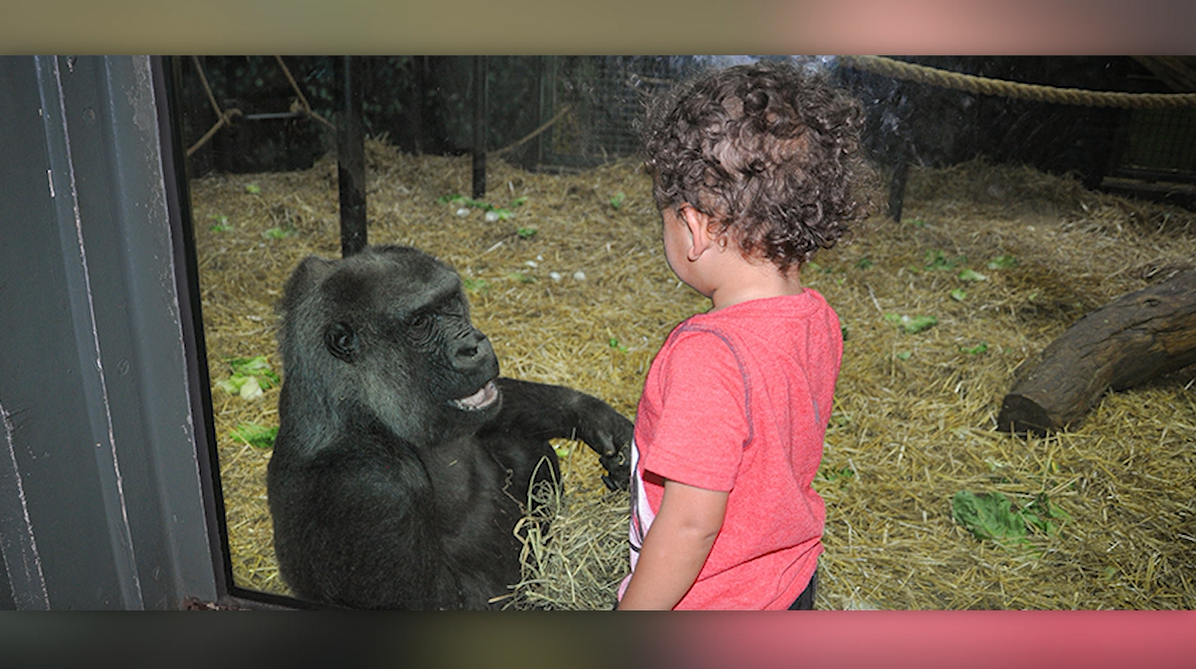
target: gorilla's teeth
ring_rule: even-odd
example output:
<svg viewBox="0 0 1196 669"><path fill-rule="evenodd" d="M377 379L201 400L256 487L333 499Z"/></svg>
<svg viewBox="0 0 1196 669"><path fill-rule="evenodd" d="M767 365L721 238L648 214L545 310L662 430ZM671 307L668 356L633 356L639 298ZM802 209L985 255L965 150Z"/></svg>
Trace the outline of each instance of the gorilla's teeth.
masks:
<svg viewBox="0 0 1196 669"><path fill-rule="evenodd" d="M466 410L477 410L485 407L492 403L498 396L497 389L493 381L490 381L475 393L469 396L453 401L460 408Z"/></svg>

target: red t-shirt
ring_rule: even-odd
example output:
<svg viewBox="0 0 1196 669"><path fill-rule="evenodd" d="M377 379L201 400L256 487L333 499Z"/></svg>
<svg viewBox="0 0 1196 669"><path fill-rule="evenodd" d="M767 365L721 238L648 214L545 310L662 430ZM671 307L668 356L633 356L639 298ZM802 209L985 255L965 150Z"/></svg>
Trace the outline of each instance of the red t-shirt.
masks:
<svg viewBox="0 0 1196 669"><path fill-rule="evenodd" d="M807 288L802 294L749 301L687 319L672 332L650 367L637 413L633 453L631 542L633 571L643 537L658 509L663 495L663 482L643 472L700 488L729 492L724 522L697 580L675 609L786 609L806 587L817 565L825 519L825 504L811 485L820 464L842 353L842 338L838 317L820 294Z"/></svg>

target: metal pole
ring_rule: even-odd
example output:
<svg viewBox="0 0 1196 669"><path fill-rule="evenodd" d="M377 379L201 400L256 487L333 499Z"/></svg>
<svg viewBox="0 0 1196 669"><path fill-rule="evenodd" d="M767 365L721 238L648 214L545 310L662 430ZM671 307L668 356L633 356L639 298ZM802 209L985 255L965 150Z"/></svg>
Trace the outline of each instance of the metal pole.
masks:
<svg viewBox="0 0 1196 669"><path fill-rule="evenodd" d="M889 214L895 222L901 222L901 217L909 168L910 157L907 143L902 141L898 156L889 190Z"/></svg>
<svg viewBox="0 0 1196 669"><path fill-rule="evenodd" d="M472 198L477 199L484 198L486 191L486 153L485 140L487 133L486 121L487 95L486 85L487 73L487 56L476 56L474 63L473 155L473 183Z"/></svg>
<svg viewBox="0 0 1196 669"><path fill-rule="evenodd" d="M344 56L341 85L343 105L343 117L337 126L338 183L340 206L342 256L347 257L361 251L367 244L365 180L364 137L362 118L362 95L359 57Z"/></svg>

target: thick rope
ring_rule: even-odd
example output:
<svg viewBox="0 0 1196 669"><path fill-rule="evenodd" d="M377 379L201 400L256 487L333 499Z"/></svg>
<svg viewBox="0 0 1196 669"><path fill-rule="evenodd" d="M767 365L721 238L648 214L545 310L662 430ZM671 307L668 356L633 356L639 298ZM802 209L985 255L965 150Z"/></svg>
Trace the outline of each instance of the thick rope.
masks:
<svg viewBox="0 0 1196 669"><path fill-rule="evenodd" d="M217 122L194 144L186 152L186 157L190 157L209 140L222 128L233 123L235 117L242 116L242 112L238 109L221 110L212 91L198 57L192 56L192 61L215 114L218 118Z"/></svg>
<svg viewBox="0 0 1196 669"><path fill-rule="evenodd" d="M332 123L314 111L289 70L280 56L274 56L277 62L296 94L306 114L325 124L331 129L336 130L336 126Z"/></svg>
<svg viewBox="0 0 1196 669"><path fill-rule="evenodd" d="M529 141L551 127L573 109L567 103L553 118L511 145L490 153L493 156L500 156L511 151Z"/></svg>
<svg viewBox="0 0 1196 669"><path fill-rule="evenodd" d="M198 57L192 55L191 59L197 72L214 112L218 118L223 117L223 112L220 108L215 98Z"/></svg>
<svg viewBox="0 0 1196 669"><path fill-rule="evenodd" d="M186 152L186 156L190 157L209 140L222 128L226 126L231 126L236 118L244 115L240 109L221 110L211 89L202 66L197 57L192 56L192 61L215 114L218 118L217 122L196 142ZM276 61L296 94L305 115L311 117L335 130L335 125L314 111L289 70L280 56L275 56Z"/></svg>
<svg viewBox="0 0 1196 669"><path fill-rule="evenodd" d="M970 75L961 74L876 56L842 56L839 61L847 67L904 80L959 90L972 93L1043 102L1098 107L1163 109L1169 108L1196 107L1196 94L1162 94L1091 91L1072 88L1061 88L1005 81Z"/></svg>

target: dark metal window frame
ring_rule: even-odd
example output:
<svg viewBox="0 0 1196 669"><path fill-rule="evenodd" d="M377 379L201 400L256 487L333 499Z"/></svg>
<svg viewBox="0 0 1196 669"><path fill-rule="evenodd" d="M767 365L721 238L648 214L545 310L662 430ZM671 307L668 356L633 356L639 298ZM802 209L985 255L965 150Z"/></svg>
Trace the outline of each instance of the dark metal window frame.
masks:
<svg viewBox="0 0 1196 669"><path fill-rule="evenodd" d="M188 381L193 413L199 418L196 425L203 428L202 434L196 434L196 448L216 589L215 604L238 608L319 608L308 602L289 597L242 588L236 585L232 572L227 527L219 469L206 349L202 323L202 311L194 233L182 130L181 107L178 94L180 59L173 57L151 58L158 103L159 125L163 149L164 185L171 213L172 236L175 241L176 276L181 306L184 345L187 352Z"/></svg>
<svg viewBox="0 0 1196 669"><path fill-rule="evenodd" d="M0 56L0 337L0 609L180 609L195 601L244 608L305 607L301 601L237 588L232 580L218 471L186 175L173 98L175 61L165 57Z"/></svg>

